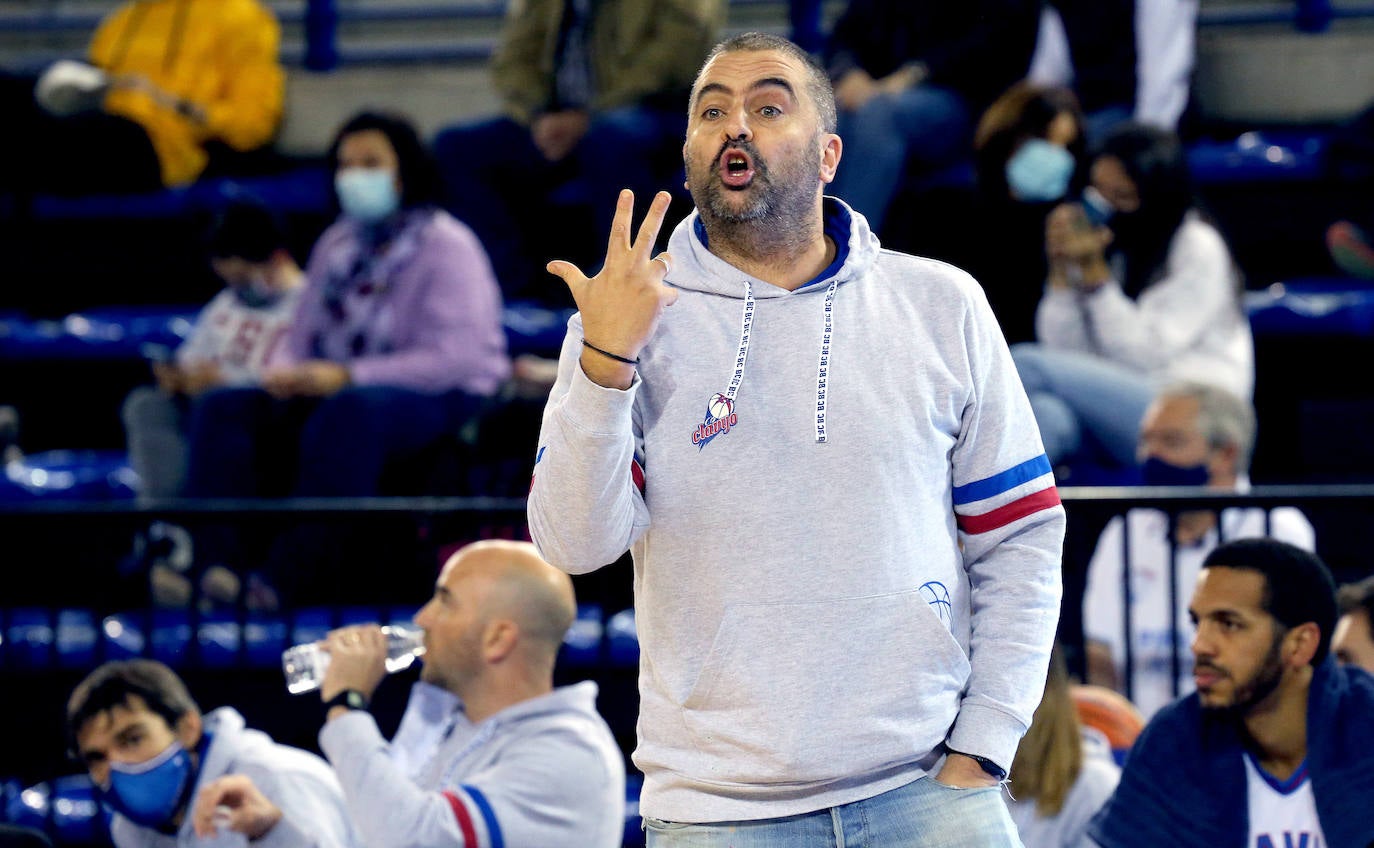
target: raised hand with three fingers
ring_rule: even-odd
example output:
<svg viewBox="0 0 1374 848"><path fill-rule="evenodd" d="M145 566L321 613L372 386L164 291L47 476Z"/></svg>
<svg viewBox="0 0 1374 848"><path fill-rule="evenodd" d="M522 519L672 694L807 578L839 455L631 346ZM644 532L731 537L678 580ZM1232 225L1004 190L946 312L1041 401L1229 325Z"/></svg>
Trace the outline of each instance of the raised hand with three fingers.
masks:
<svg viewBox="0 0 1374 848"><path fill-rule="evenodd" d="M595 383L610 388L628 388L633 381L635 360L655 333L664 308L677 301L678 291L664 282L673 262L668 254L651 255L671 199L667 192L658 192L633 239L631 235L634 197L630 190L621 190L613 220L605 262L600 272L590 279L574 264L560 260L550 262L546 269L566 282L582 318L585 345L581 358L582 371Z"/></svg>

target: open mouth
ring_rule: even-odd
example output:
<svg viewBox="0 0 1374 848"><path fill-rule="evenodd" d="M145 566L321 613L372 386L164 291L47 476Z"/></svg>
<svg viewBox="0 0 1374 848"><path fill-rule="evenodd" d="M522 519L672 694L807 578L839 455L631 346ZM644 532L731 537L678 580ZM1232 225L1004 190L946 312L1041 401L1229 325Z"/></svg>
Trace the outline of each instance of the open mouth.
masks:
<svg viewBox="0 0 1374 848"><path fill-rule="evenodd" d="M725 151L720 158L719 174L723 184L733 188L744 188L752 182L755 173L752 161L748 154L741 150L732 148Z"/></svg>

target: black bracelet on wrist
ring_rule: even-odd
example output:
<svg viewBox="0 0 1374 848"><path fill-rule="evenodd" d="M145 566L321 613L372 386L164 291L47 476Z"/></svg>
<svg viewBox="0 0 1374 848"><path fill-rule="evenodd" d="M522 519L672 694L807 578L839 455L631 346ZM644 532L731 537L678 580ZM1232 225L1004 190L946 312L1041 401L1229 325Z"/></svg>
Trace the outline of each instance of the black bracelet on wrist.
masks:
<svg viewBox="0 0 1374 848"><path fill-rule="evenodd" d="M616 361L633 366L638 365L638 359L630 359L605 350L594 345L589 342L584 338L581 343L587 348L601 355Z"/></svg>
<svg viewBox="0 0 1374 848"><path fill-rule="evenodd" d="M969 758L975 761L985 773L995 778L1000 781L1006 779L1007 775L1006 771L991 760L987 758L977 755L955 750L945 745L948 754L958 754Z"/></svg>

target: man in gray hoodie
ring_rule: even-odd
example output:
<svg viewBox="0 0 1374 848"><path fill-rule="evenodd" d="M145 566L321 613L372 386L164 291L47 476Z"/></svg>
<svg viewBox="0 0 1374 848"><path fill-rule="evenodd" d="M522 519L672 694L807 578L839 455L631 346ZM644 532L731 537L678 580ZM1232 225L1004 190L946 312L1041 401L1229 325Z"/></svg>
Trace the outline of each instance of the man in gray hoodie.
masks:
<svg viewBox="0 0 1374 848"><path fill-rule="evenodd" d="M588 572L633 551L640 660L641 716L635 762L647 776L641 800L650 846L783 846L787 845L990 846L1019 844L997 789L1041 694L1058 612L1064 515L1030 408L995 320L976 281L949 265L882 250L861 215L822 193L841 163L833 96L826 74L788 41L751 32L717 46L693 86L684 159L697 211L675 229L666 254L652 255L669 197L660 192L636 234L631 231L633 196L622 192L603 269L591 280L569 262L550 263L577 301L543 422L529 505L530 532L545 559L568 572Z"/></svg>
<svg viewBox="0 0 1374 848"><path fill-rule="evenodd" d="M462 548L443 566L432 597L414 619L425 632L424 667L395 740L388 747L367 707L386 672L387 638L376 625L345 627L330 633L325 644L331 658L319 688L327 716L319 741L337 775L366 848L546 848L556 846L615 848L621 844L624 826L625 782L623 755L595 706L597 686L589 681L555 689L552 680L555 658L577 611L570 578L541 560L529 543L485 541ZM215 803L229 803L237 819L250 821L269 813L250 785L238 785L226 799L203 798L196 817L207 822Z"/></svg>

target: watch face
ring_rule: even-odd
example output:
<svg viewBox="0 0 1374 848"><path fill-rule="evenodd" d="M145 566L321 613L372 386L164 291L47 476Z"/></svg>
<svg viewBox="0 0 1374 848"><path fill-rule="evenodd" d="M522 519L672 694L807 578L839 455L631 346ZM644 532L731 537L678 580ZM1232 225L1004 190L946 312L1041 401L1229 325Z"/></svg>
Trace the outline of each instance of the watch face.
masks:
<svg viewBox="0 0 1374 848"><path fill-rule="evenodd" d="M360 710L364 710L368 708L368 704L362 693L355 690L347 690L345 694L345 704L351 709Z"/></svg>

